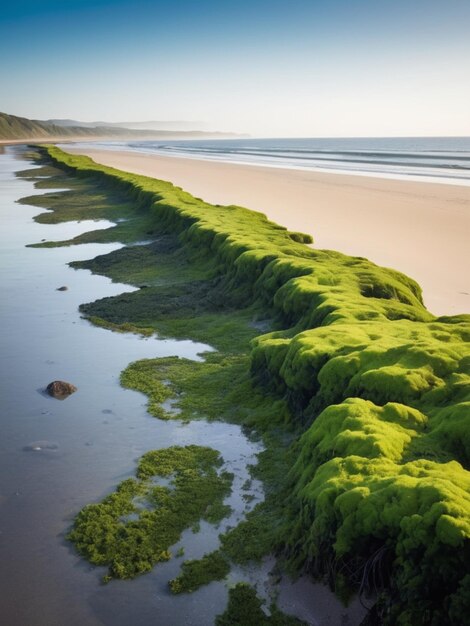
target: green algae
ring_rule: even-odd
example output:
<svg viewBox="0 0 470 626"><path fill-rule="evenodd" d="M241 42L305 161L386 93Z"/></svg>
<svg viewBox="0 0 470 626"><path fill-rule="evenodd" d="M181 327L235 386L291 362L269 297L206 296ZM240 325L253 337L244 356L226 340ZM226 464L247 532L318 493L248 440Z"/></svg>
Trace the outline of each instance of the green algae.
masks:
<svg viewBox="0 0 470 626"><path fill-rule="evenodd" d="M196 362L176 357L141 360L130 364L121 375L121 383L125 386L144 393L149 397L148 412L162 419L175 419L186 421L197 419L223 420L251 427L255 426L263 428L268 449L258 455L258 463L252 470L253 476L263 481L265 489L265 500L255 506L237 526L220 535L220 552L229 561L243 565L259 561L274 551L278 543L283 504L287 499L287 494L282 494L280 490L288 470L287 449L293 436L286 433L289 412L285 402L266 396L260 389L253 386L249 372L249 360L246 355L235 354L225 355L217 353L207 353L204 361ZM167 410L161 405L168 399L172 399L171 410ZM283 440L277 430L282 426Z"/></svg>
<svg viewBox="0 0 470 626"><path fill-rule="evenodd" d="M211 553L204 555L201 559L184 561L181 567L181 574L177 577L169 582L170 589L173 594L188 593L192 593L200 587L214 581L222 580L226 578L230 571L230 564L218 550Z"/></svg>
<svg viewBox="0 0 470 626"><path fill-rule="evenodd" d="M90 269L136 284L143 282L147 289L86 305L81 310L102 323L155 329L160 333L206 341L221 350L194 367L183 361L161 364L171 388L166 387L157 360L151 365L131 366L129 386L149 393L156 414L161 411L159 394L174 393L185 420L203 416L241 422L265 432L305 432L294 446L288 490L279 478L281 510L272 508L280 522L266 544L276 545L295 568L323 576L338 589L346 580L358 589L372 588L380 593L376 612L383 624L461 624L469 611L465 594L470 531L468 494L469 440L469 316L434 318L423 306L419 285L407 277L363 259L312 249L258 213L238 207L218 207L199 201L171 184L99 166L87 158L68 155L53 147L47 151L58 167L79 175L78 181L119 197L127 211L132 204L131 228L118 225L97 237L137 242L143 231L156 239L152 249L142 246L126 271L126 254L92 260ZM275 331L261 336L256 320L269 319ZM263 525L246 518L248 537L256 537ZM246 526L237 532L242 540Z"/></svg>
<svg viewBox="0 0 470 626"><path fill-rule="evenodd" d="M275 500L268 496L266 501L258 504L253 510L247 513L246 518L236 526L220 536L221 545L220 551L234 563L241 565L248 565L254 562L259 562L266 556L270 554L275 550L278 539L280 512Z"/></svg>
<svg viewBox="0 0 470 626"><path fill-rule="evenodd" d="M25 197L19 200L20 204L31 205L46 209L46 211L35 216L34 221L43 224L57 224L69 221L81 221L85 220L98 221L104 219L115 223L111 228L89 231L68 240L60 242L46 242L33 244L29 247L45 248L84 243L104 243L117 242L126 243L147 239L152 229L152 220L141 211L122 193L112 190L106 185L79 178L51 165L43 165L39 168L16 173L17 175L30 179L38 189L53 189L43 194ZM43 163L43 159L39 159L39 163ZM47 179L41 178L48 175Z"/></svg>
<svg viewBox="0 0 470 626"><path fill-rule="evenodd" d="M136 479L127 479L119 484L115 492L106 497L101 503L88 505L78 514L68 537L74 544L79 553L95 565L108 566L106 582L113 578L131 578L149 571L158 563L171 558L170 547L180 539L182 531L203 519L216 524L228 511L220 506L230 492L233 475L218 471L223 461L216 450L198 446L175 447L147 452L139 461ZM166 479L164 484L159 484L159 479Z"/></svg>
<svg viewBox="0 0 470 626"><path fill-rule="evenodd" d="M111 330L115 332L125 333L129 333L141 335L147 337L152 336L156 331L152 328L144 327L135 325L131 323L127 322L121 324L117 324L112 322L107 321L102 318L94 316L91 316L87 318L90 322L99 327L105 328Z"/></svg>
<svg viewBox="0 0 470 626"><path fill-rule="evenodd" d="M283 423L288 419L288 408L283 400L274 400L253 385L249 373L249 360L246 354L223 354L217 352L205 354L205 361L197 362L177 357L170 357L154 359L144 359L130 364L121 375L121 382L124 386L147 394L149 398L148 411L157 417L168 419L175 417L180 420L188 421L194 419L216 419L252 426L263 421L272 425ZM165 410L161 405L165 400L172 398L172 411Z"/></svg>
<svg viewBox="0 0 470 626"><path fill-rule="evenodd" d="M269 616L263 609L263 603L257 596L255 589L246 583L239 583L229 591L229 599L227 608L224 613L216 617L216 626L300 626L305 625L305 622L283 613L272 604Z"/></svg>

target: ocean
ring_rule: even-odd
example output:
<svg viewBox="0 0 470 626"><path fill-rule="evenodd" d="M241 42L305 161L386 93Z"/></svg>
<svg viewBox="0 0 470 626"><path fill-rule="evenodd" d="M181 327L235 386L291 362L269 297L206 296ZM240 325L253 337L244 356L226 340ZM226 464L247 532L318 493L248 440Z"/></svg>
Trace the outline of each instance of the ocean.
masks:
<svg viewBox="0 0 470 626"><path fill-rule="evenodd" d="M136 151L141 153L180 157L282 168L335 172L392 178L407 178L470 185L470 137L411 137L407 138L347 138L311 139L307 138L287 139L258 139L162 140L94 143L93 147Z"/></svg>

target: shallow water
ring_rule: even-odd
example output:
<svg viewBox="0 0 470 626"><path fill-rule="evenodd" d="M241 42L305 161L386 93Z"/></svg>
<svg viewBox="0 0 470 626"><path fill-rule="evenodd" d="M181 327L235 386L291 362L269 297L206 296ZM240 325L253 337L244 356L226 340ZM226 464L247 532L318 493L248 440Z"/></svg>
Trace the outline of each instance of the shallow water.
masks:
<svg viewBox="0 0 470 626"><path fill-rule="evenodd" d="M25 248L30 243L67 238L108 223L85 222L59 225L39 225L31 219L40 209L14 203L16 199L35 192L32 183L15 177L14 172L26 168L19 148L10 148L0 159L0 222L0 278L3 296L0 305L2 328L0 343L2 405L0 451L0 560L2 564L0 576L2 622L10 625L115 624L155 624L158 613L158 624L212 624L214 615L223 610L226 600L225 586L217 582L196 595L175 598L167 592L167 580L177 574L181 558L156 568L152 573L132 581L115 581L106 586L98 584L104 568L92 568L76 556L63 537L73 518L83 505L98 500L122 479L133 474L137 459L147 450L177 444L198 443L220 449L230 471L238 467L235 489L228 502L238 510L233 519L224 520L220 530L203 523L199 534L185 533L185 558L197 557L216 546L219 531L240 517L245 506L238 489L248 476L245 464L254 462L261 445L249 441L236 426L218 423L195 422L188 425L157 420L146 413L144 395L119 387L119 374L130 361L140 358L175 355L194 358L208 347L189 341L142 339L134 335L113 333L93 326L79 317L78 304L131 290L129 286L113 283L109 279L67 267L69 260L86 259L116 249L117 245L89 244L66 248L46 249ZM79 389L62 403L41 393L44 387L55 378L70 381ZM55 291L61 285L69 286L66 292ZM255 481L258 497L263 495Z"/></svg>
<svg viewBox="0 0 470 626"><path fill-rule="evenodd" d="M32 218L40 209L17 204L15 200L35 192L32 182L15 177L15 171L26 169L21 147L13 147L0 154L0 282L2 286L0 350L1 367L0 510L0 620L9 626L112 625L208 625L226 608L227 590L225 582L214 582L193 594L170 595L167 581L177 575L182 559L197 558L217 547L219 533L235 523L263 497L261 485L254 479L249 493L240 489L249 476L246 465L254 463L262 445L248 439L238 426L223 423L199 421L188 424L157 420L146 413L146 398L141 394L119 387L119 374L131 361L142 358L175 355L196 359L209 347L189 341L144 339L95 327L79 317L78 304L133 289L126 285L112 283L109 279L66 266L70 260L87 259L120 247L113 244L90 244L52 249L25 248L27 244L47 239L61 240L98 227L94 221L50 226L35 223ZM185 546L184 557L175 558L134 580L99 584L105 568L94 568L77 556L64 537L76 513L85 505L112 491L119 481L134 474L137 459L149 449L188 444L210 445L221 452L228 470L235 473L232 495L226 500L235 511L216 528L203 521L199 532L186 531L172 553ZM233 569L228 582L244 579L257 583L260 593L270 592L268 572L273 563L267 560L261 568ZM62 402L44 395L45 385L58 378L76 384L78 391ZM309 586L309 592L329 593L319 586ZM295 593L287 594L291 607L295 608ZM243 494L256 496L246 505ZM324 623L311 617L311 624ZM55 290L65 284L68 291Z"/></svg>
<svg viewBox="0 0 470 626"><path fill-rule="evenodd" d="M336 173L462 185L470 186L470 137L391 137L381 138L264 138L181 140L165 140L81 142L80 146L116 150L129 150L144 154L154 154L277 168Z"/></svg>

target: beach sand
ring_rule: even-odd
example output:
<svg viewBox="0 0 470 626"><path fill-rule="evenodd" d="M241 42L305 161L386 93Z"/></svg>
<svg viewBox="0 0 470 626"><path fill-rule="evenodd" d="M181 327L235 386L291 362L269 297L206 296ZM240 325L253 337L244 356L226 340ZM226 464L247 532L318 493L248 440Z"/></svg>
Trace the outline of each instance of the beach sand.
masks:
<svg viewBox="0 0 470 626"><path fill-rule="evenodd" d="M312 234L315 248L338 250L350 255L366 257L377 264L399 270L416 280L421 285L426 306L436 315L451 315L470 312L470 187L432 183L235 164L177 157L167 157L93 148L86 149L68 145L63 149L92 157L96 162L131 172L166 180L211 203L239 205L265 213L270 219L292 230Z"/></svg>

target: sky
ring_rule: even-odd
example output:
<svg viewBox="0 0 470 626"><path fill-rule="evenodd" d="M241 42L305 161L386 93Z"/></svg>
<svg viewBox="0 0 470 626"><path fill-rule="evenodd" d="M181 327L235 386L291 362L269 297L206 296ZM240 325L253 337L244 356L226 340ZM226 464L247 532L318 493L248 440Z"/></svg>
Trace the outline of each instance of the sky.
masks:
<svg viewBox="0 0 470 626"><path fill-rule="evenodd" d="M254 136L293 137L470 135L470 0L180 0L166 1L116 0L44 0L4 2L0 14L0 111L35 119L68 118L90 121L201 120L205 129L250 133Z"/></svg>

